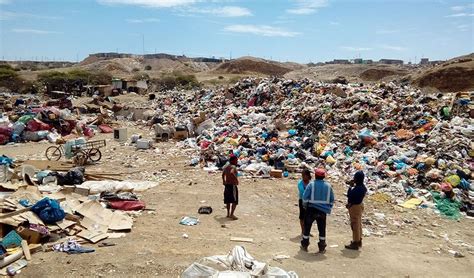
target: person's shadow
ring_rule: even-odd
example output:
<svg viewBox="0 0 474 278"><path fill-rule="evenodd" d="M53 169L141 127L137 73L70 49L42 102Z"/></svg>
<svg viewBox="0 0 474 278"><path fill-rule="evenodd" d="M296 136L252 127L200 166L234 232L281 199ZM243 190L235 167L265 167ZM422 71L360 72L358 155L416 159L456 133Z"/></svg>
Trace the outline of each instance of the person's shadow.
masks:
<svg viewBox="0 0 474 278"><path fill-rule="evenodd" d="M296 243L300 243L301 241L301 235L298 235L292 238L290 238L290 241Z"/></svg>
<svg viewBox="0 0 474 278"><path fill-rule="evenodd" d="M214 219L222 225L228 223L232 221L231 219L223 216L216 215L215 214Z"/></svg>
<svg viewBox="0 0 474 278"><path fill-rule="evenodd" d="M326 260L326 258L327 258L325 254L323 254L312 252L306 252L300 249L296 255L294 257L295 259L304 261L309 262L314 262Z"/></svg>
<svg viewBox="0 0 474 278"><path fill-rule="evenodd" d="M358 250L350 250L345 248L341 250L342 256L345 256L343 257L354 259L360 256L360 251Z"/></svg>

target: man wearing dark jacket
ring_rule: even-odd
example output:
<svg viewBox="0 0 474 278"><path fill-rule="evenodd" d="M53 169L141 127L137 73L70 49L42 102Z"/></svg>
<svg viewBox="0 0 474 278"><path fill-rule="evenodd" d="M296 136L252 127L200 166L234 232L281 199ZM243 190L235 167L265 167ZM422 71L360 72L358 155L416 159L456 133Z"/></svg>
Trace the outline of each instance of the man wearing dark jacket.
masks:
<svg viewBox="0 0 474 278"><path fill-rule="evenodd" d="M363 200L366 194L367 190L364 184L364 180L365 174L361 171L355 172L354 178L352 182L354 186L351 186L348 190L347 195L348 199L348 203L346 206L349 212L351 226L353 237L353 239L350 244L345 246L345 248L353 250L358 250L362 245L362 215L364 208L363 204Z"/></svg>

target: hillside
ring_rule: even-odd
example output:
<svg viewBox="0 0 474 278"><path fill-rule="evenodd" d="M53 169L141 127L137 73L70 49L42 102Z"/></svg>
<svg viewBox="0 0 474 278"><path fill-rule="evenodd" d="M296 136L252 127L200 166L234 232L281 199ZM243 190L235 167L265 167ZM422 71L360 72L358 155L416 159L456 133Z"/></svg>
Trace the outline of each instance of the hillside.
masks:
<svg viewBox="0 0 474 278"><path fill-rule="evenodd" d="M344 65L329 64L325 65L310 67L290 72L285 75L286 78L294 79L309 78L315 80L328 81L340 76L345 77L350 82L379 81L391 80L400 78L409 73L409 69L405 67L390 65Z"/></svg>
<svg viewBox="0 0 474 278"><path fill-rule="evenodd" d="M470 90L474 90L474 53L464 56L452 59L440 65L423 71L413 76L413 85L420 87L429 87L437 89L444 92L449 92Z"/></svg>
<svg viewBox="0 0 474 278"><path fill-rule="evenodd" d="M282 76L287 73L290 72L295 65L291 64L286 65L281 63L248 57L241 58L223 63L212 71L216 73L237 74L249 74L253 73L269 75L276 76Z"/></svg>

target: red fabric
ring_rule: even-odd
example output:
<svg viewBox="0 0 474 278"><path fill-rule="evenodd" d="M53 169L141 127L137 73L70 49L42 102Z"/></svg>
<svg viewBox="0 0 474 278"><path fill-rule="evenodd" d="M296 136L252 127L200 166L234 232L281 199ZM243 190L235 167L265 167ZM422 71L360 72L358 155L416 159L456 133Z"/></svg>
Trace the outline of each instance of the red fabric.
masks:
<svg viewBox="0 0 474 278"><path fill-rule="evenodd" d="M86 127L83 128L83 132L84 136L88 137L92 137L94 136L94 132L92 128L84 126Z"/></svg>
<svg viewBox="0 0 474 278"><path fill-rule="evenodd" d="M37 132L35 131L49 130L52 128L47 124L37 119L33 119L28 122L26 127L28 131Z"/></svg>
<svg viewBox="0 0 474 278"><path fill-rule="evenodd" d="M7 137L11 136L12 132L13 134L13 129L9 127L4 126L0 126L0 134L3 135L7 136Z"/></svg>
<svg viewBox="0 0 474 278"><path fill-rule="evenodd" d="M202 141L200 145L202 150L206 150L212 143L212 142L205 140L203 141Z"/></svg>
<svg viewBox="0 0 474 278"><path fill-rule="evenodd" d="M142 210L146 208L145 202L137 200L112 200L114 201L109 201L109 204L110 208L115 209L127 211L140 210Z"/></svg>
<svg viewBox="0 0 474 278"><path fill-rule="evenodd" d="M9 141L9 136L3 135L5 134L0 134L0 145L3 145L8 143Z"/></svg>
<svg viewBox="0 0 474 278"><path fill-rule="evenodd" d="M113 129L107 125L99 125L99 129L100 129L102 133L112 133L113 131Z"/></svg>

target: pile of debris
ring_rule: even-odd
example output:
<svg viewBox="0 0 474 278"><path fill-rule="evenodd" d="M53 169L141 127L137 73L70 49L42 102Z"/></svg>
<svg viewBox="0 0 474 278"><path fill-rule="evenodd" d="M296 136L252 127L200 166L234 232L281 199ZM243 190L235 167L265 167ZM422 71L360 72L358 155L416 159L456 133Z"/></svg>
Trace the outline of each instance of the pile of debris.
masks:
<svg viewBox="0 0 474 278"><path fill-rule="evenodd" d="M0 162L3 170L2 176L9 182L1 182L1 201L0 226L3 238L0 243L0 275L14 275L17 271L26 266L33 253L53 251L75 254L94 252L93 248L83 246L83 244L94 244L99 243L98 247L107 247L115 244L103 240L124 237L133 227L133 216L139 215L137 211L149 210L137 194L155 186L156 182L122 181L119 174L89 171L81 167L75 167L70 163L53 161L35 160L16 162L7 157L2 157Z"/></svg>
<svg viewBox="0 0 474 278"><path fill-rule="evenodd" d="M96 97L91 101L78 106L73 106L72 97L42 101L36 97L26 98L14 97L10 101L4 100L2 106L0 106L0 111L4 111L0 118L0 146L9 143L32 142L47 140L53 143L60 143L77 137L84 136L89 138L100 132L105 133L110 133L114 130L108 125L114 109L120 110L121 106L100 98Z"/></svg>
<svg viewBox="0 0 474 278"><path fill-rule="evenodd" d="M297 80L246 78L229 88L188 92L167 92L157 97L149 107L155 111L153 123L186 126L191 137L177 144L192 157L190 164L195 166L199 164L207 170L214 171L223 167L230 152L239 157L240 170L247 175L266 177L283 177L307 167L325 167L334 180L350 179L351 174L357 170L364 170L367 174L370 193L379 192L387 193L395 204L403 205L406 199L415 198L414 207L435 207L444 214L443 205L434 198L432 192L441 192L451 200L460 202L459 209L473 217L474 185L473 181L474 165L474 144L472 140L474 133L474 94L470 92L443 94L432 94L409 86L392 83L374 85L313 82L307 79Z"/></svg>

